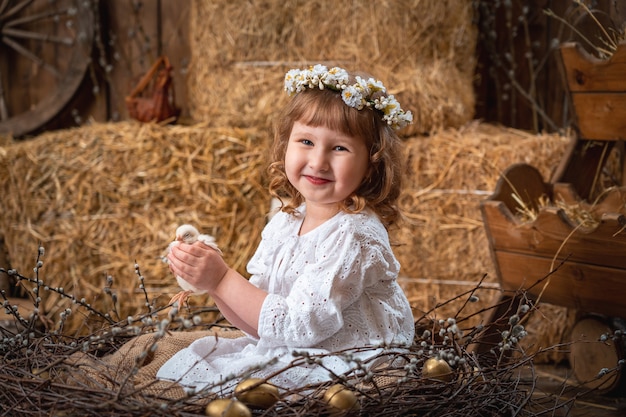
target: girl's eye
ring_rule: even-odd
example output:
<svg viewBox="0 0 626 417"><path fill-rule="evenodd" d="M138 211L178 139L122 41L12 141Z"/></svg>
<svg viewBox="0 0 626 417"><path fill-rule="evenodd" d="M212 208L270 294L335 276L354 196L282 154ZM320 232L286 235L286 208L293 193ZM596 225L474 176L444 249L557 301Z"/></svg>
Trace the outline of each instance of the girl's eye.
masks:
<svg viewBox="0 0 626 417"><path fill-rule="evenodd" d="M348 151L348 149L346 147L342 146L336 146L335 145L334 150L339 151Z"/></svg>
<svg viewBox="0 0 626 417"><path fill-rule="evenodd" d="M301 142L303 145L307 145L309 146L313 145L313 142L307 139L302 139Z"/></svg>

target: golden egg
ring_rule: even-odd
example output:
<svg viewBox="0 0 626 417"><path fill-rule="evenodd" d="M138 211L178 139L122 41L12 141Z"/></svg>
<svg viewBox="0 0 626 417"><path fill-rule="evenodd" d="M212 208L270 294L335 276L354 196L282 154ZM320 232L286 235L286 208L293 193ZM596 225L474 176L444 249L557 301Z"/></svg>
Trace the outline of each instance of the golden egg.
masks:
<svg viewBox="0 0 626 417"><path fill-rule="evenodd" d="M358 399L355 393L341 384L334 384L325 391L323 398L330 408L333 415L342 414L348 411L357 411L359 408L359 404Z"/></svg>
<svg viewBox="0 0 626 417"><path fill-rule="evenodd" d="M210 402L206 407L205 414L210 417L251 417L252 413L246 405L235 399L217 399Z"/></svg>
<svg viewBox="0 0 626 417"><path fill-rule="evenodd" d="M42 379L49 379L50 377L50 375L48 371L43 368L33 368L31 371L32 375Z"/></svg>
<svg viewBox="0 0 626 417"><path fill-rule="evenodd" d="M239 400L251 407L265 409L269 408L279 400L279 391L277 387L266 382L262 379L256 378L251 378L241 381L235 388L234 393L238 400Z"/></svg>
<svg viewBox="0 0 626 417"><path fill-rule="evenodd" d="M477 367L473 367L473 375L476 379L477 381L482 382L486 382L485 376L481 369Z"/></svg>
<svg viewBox="0 0 626 417"><path fill-rule="evenodd" d="M453 378L453 372L449 364L445 360L441 359L433 358L428 358L424 364L422 370L422 374L424 378L434 379L445 382L450 382Z"/></svg>

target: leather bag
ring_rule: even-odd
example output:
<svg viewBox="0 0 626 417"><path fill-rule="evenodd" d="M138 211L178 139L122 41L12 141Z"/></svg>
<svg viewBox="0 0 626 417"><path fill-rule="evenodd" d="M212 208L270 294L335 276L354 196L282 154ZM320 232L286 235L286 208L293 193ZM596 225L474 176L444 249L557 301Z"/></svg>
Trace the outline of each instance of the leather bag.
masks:
<svg viewBox="0 0 626 417"><path fill-rule="evenodd" d="M166 56L161 56L155 62L148 72L144 75L132 92L125 98L126 106L130 117L141 122L160 122L168 120L175 121L178 117L180 113L180 109L175 106L175 95L172 77L172 67Z"/></svg>

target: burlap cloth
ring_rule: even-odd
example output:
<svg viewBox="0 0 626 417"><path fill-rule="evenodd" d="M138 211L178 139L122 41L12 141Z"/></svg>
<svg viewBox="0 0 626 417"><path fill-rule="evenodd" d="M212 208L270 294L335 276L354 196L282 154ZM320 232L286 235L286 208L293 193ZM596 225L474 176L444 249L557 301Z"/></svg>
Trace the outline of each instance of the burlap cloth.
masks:
<svg viewBox="0 0 626 417"><path fill-rule="evenodd" d="M221 330L217 331L186 331L173 332L160 338L153 333L143 334L128 341L112 354L102 357L97 357L93 355L80 352L73 354L64 364L63 376L64 382L71 385L117 392L124 396L155 397L172 400L184 398L187 396L182 386L174 382L156 379L156 374L162 365L178 351L188 346L197 339L208 336L234 338L243 336L242 332L235 330Z"/></svg>
<svg viewBox="0 0 626 417"><path fill-rule="evenodd" d="M242 337L243 333L238 330L220 330L216 331L200 331L174 332L158 339L154 333L145 334L134 338L122 345L115 353L102 357L80 352L72 355L65 361L62 379L65 383L77 387L114 393L119 397L131 398L144 402L152 402L155 398L169 401L184 400L186 404L200 405L204 406L212 399L212 395L188 395L182 386L174 382L156 379L156 374L163 364L177 352L188 346L197 339L208 336L231 338ZM403 369L404 360L396 357L396 360L384 361L372 370L375 374L374 378L367 383L361 382L355 385L361 392L369 392L373 395L380 394L381 390L395 387L406 373ZM395 364L400 359L401 365Z"/></svg>

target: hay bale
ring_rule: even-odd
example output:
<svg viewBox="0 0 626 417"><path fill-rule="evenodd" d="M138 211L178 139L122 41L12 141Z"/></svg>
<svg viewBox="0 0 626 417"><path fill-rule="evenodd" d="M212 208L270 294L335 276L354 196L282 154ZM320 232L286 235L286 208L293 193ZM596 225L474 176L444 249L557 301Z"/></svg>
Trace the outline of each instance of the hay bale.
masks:
<svg viewBox="0 0 626 417"><path fill-rule="evenodd" d="M535 166L547 181L561 160L571 139L557 134L534 134L514 129L476 122L472 122L460 129L446 129L429 136L416 136L406 139L407 177L400 204L408 220L402 228L392 233L392 239L397 244L395 251L402 266L402 284L418 316L474 287L486 273L484 289L476 293L481 301L467 307L466 313L472 313L493 304L500 295L497 276L493 264L480 210L480 202L488 197L493 191L502 171L513 163L524 162ZM529 336L523 341L527 346L546 347L555 345L565 340L570 316L565 308L542 303L539 312L528 322ZM447 318L456 313L464 299L436 309L432 314L438 318ZM549 351L549 360L562 359L562 352ZM484 321L488 317L482 316L475 319Z"/></svg>
<svg viewBox="0 0 626 417"><path fill-rule="evenodd" d="M258 243L270 202L263 179L270 136L262 130L250 129L144 125L131 122L88 126L77 129L47 133L27 142L22 142L0 148L3 209L0 226L13 267L28 275L35 264L38 241L47 249L40 278L98 306L111 301L101 297L106 275L111 275L120 301L117 307L122 318L145 307L133 266L137 262L146 278L149 297L161 306L179 289L159 257L179 224L189 222L216 236L228 262L242 273ZM477 294L482 301L470 307L476 310L488 306L498 297L498 286L479 209L479 202L491 194L502 170L516 162L527 162L537 167L546 178L559 162L569 139L556 135L536 135L474 121L460 129L445 129L428 136L414 136L406 139L407 179L400 203L409 221L391 234L402 269L402 283L417 316L471 288L487 273L486 288ZM561 307L541 307L542 319L530 326L536 329L528 339L533 345L551 346L557 333L540 329L545 325L558 328L564 314ZM66 306L52 301L43 306L53 320ZM458 312L459 303L450 303L435 313L439 318ZM212 304L208 298L198 298L196 304Z"/></svg>
<svg viewBox="0 0 626 417"><path fill-rule="evenodd" d="M404 276L425 278L429 277L448 278L472 277L475 281L485 273L494 274L479 206L493 191L503 170L514 163L524 162L535 166L547 180L562 158L570 138L556 134L536 134L474 121L460 129L448 129L437 132L430 136L414 136L406 140L407 176L400 202L400 206L407 218L407 222L393 236L398 245L396 252L401 261Z"/></svg>
<svg viewBox="0 0 626 417"><path fill-rule="evenodd" d="M232 2L227 0L210 1L194 0L192 4L190 27L192 55L188 78L190 115L196 120L206 121L213 126L267 126L272 114L288 99L282 90L283 74L291 68L323 63L371 73L382 80L403 105L414 113L416 123L403 131L406 135L428 132L439 127L459 127L472 120L475 101L472 82L475 59L476 30L472 23L472 6L470 1L408 0L389 2L337 2L329 0L305 1L300 0Z"/></svg>
<svg viewBox="0 0 626 417"><path fill-rule="evenodd" d="M256 129L210 129L203 125L184 127L129 123L97 124L69 130L46 133L30 141L17 143L0 149L3 204L0 228L8 249L11 266L29 277L35 265L38 241L45 247L44 266L39 273L40 279L99 306L111 300L99 299L107 275L112 275L119 302L117 309L122 318L141 309L145 300L138 293L138 280L133 268L136 261L144 272L149 296L162 306L179 289L160 257L173 237L176 227L183 223L193 223L204 232L215 235L229 265L243 273L247 262L256 248L269 206L269 197L263 183L268 135ZM66 306L57 302L46 304L44 299L45 312L53 321Z"/></svg>

